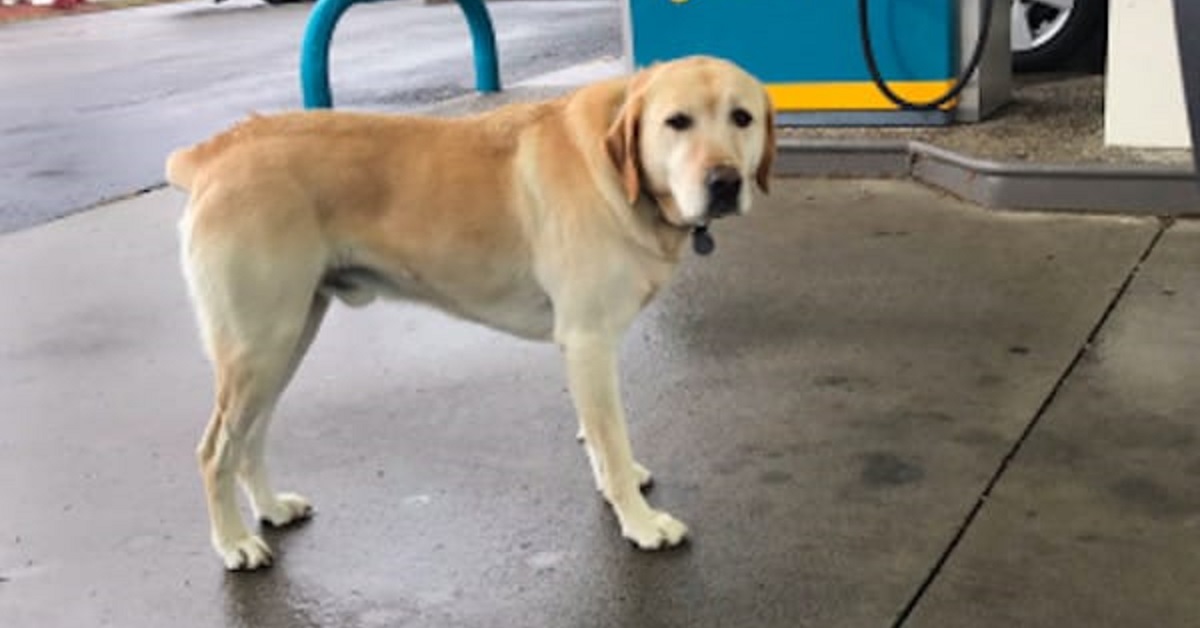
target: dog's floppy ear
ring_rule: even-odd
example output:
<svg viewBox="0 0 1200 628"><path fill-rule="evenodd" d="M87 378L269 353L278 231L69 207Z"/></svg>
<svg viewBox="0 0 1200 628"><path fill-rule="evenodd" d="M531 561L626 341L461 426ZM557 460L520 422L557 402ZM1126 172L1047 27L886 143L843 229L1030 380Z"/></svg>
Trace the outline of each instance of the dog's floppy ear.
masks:
<svg viewBox="0 0 1200 628"><path fill-rule="evenodd" d="M623 187L629 204L635 203L640 195L639 132L644 99L645 86L649 70L645 70L630 79L626 87L625 98L605 138L606 147L613 164L621 175Z"/></svg>
<svg viewBox="0 0 1200 628"><path fill-rule="evenodd" d="M756 181L759 188L765 193L769 193L769 183L776 150L776 140L774 108L769 94L763 94L766 99L765 136L763 149L756 175Z"/></svg>

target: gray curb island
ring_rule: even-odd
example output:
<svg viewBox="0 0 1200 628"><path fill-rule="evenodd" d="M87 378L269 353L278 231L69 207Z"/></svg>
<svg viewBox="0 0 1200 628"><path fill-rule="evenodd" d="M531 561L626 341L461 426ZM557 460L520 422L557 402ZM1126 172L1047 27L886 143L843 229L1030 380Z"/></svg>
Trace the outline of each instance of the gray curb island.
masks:
<svg viewBox="0 0 1200 628"><path fill-rule="evenodd" d="M813 177L910 178L946 191L981 206L994 209L1058 211L1092 213L1174 216L1200 215L1200 190L1195 173L1189 168L1177 166L1102 164L1087 165L1004 162L975 158L919 141L886 140L805 140L786 138L780 141L776 172L778 176Z"/></svg>

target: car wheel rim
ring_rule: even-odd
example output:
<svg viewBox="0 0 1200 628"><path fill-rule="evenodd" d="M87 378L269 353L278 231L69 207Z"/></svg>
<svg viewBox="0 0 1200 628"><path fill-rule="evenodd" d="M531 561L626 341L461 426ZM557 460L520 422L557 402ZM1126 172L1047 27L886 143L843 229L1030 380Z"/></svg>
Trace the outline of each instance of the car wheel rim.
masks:
<svg viewBox="0 0 1200 628"><path fill-rule="evenodd" d="M1061 33L1069 19L1075 4L1075 0L1016 0L1012 6L1010 30L1012 51L1017 52L1026 52L1043 46Z"/></svg>

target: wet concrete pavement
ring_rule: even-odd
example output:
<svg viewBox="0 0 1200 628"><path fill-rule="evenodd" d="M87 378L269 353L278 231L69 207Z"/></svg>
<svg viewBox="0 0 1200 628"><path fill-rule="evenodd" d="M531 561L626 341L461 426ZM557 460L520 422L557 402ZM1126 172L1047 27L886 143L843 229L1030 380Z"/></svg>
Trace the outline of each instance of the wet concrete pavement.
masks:
<svg viewBox="0 0 1200 628"><path fill-rule="evenodd" d="M1200 391L1194 383L1200 335L1196 314L1200 298L1200 223L1188 222L1171 227L1152 252L1073 375L1069 378L988 502L987 507L948 564L940 583L915 615L912 627L959 625L1049 627L1195 626L1200 623L1200 599L1190 591L1200 578L1200 423ZM991 574L1020 575L1001 580Z"/></svg>
<svg viewBox="0 0 1200 628"><path fill-rule="evenodd" d="M0 396L6 409L0 439L0 626L257 626L1195 626L1200 618L1193 591L1200 538L1195 416L1200 390L1187 384L1199 341L1200 225L1184 221L1165 228L1157 220L986 212L910 182L782 180L754 215L720 225L714 257L688 260L676 281L641 318L623 348L623 379L635 450L658 478L650 500L690 523L695 539L682 550L650 555L631 550L590 484L557 352L404 304L334 311L280 408L270 447L277 483L313 498L318 516L298 529L268 533L280 560L264 573L226 574L210 550L193 449L209 410L210 384L175 261L180 195L165 189L27 231L0 236L0 278L8 298L0 324Z"/></svg>
<svg viewBox="0 0 1200 628"><path fill-rule="evenodd" d="M0 26L0 210L0 233L25 228L163 183L162 157L175 147L200 140L256 110L262 112L302 106L298 73L300 45L311 2L270 6L260 0L198 0ZM418 0L399 0L354 6L340 21L329 56L335 103L340 107L412 111L474 90L469 31L456 4L427 6ZM556 0L552 2L501 2L489 7L496 33L504 85L602 56L620 54L620 5L614 0Z"/></svg>

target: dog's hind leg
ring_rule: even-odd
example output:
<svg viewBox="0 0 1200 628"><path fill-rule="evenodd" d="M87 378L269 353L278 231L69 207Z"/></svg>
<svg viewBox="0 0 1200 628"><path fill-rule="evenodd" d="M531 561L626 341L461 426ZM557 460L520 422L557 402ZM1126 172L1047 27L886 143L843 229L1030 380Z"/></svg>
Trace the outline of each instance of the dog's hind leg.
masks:
<svg viewBox="0 0 1200 628"><path fill-rule="evenodd" d="M243 469L254 444L253 434L265 432L267 419L286 379L285 375L295 341L299 336L298 331L287 341L261 342L217 350L214 356L217 385L215 409L197 451L209 509L213 545L228 569L252 569L270 564L272 556L265 542L247 528L238 510L235 483L239 471Z"/></svg>
<svg viewBox="0 0 1200 628"><path fill-rule="evenodd" d="M312 512L312 507L308 500L299 494L287 492L276 493L271 487L265 463L265 453L266 437L272 416L268 412L254 422L247 437L238 475L245 493L249 497L256 519L276 527L281 527L309 517ZM294 375L318 330L331 300L323 294L316 294L313 299L305 324L289 362L281 388L286 387Z"/></svg>
<svg viewBox="0 0 1200 628"><path fill-rule="evenodd" d="M252 569L268 565L273 557L264 540L250 531L238 511L236 484L240 478L258 514L281 525L309 513L308 501L293 494L275 495L269 488L263 457L267 426L272 409L292 375L325 310L326 297L316 294L324 263L319 253L319 243L305 236L304 224L292 225L286 236L274 241L269 234L246 246L237 234L238 225L223 224L218 227L185 223L183 264L205 345L215 370L216 396L214 412L197 450L210 518L212 543L228 569ZM213 231L198 232L206 226Z"/></svg>

